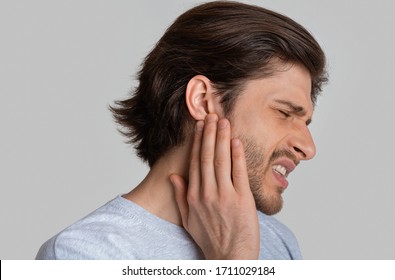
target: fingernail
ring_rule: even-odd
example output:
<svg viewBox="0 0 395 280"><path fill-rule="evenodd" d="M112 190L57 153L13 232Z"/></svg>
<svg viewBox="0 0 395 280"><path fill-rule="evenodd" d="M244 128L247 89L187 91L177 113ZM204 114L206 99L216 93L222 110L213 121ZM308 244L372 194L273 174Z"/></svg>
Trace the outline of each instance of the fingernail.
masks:
<svg viewBox="0 0 395 280"><path fill-rule="evenodd" d="M223 129L227 127L228 123L229 122L225 119L220 119L222 120L219 120L218 124L218 128L221 129Z"/></svg>

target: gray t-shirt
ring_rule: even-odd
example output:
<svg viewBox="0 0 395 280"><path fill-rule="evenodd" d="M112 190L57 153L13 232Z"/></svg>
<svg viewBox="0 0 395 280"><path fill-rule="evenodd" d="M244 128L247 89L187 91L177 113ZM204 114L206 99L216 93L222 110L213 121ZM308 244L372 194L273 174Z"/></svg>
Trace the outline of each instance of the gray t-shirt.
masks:
<svg viewBox="0 0 395 280"><path fill-rule="evenodd" d="M142 260L157 259L204 259L202 252L189 235L183 228L155 216L136 204L118 195L117 197L79 221L64 230L43 244L35 259L138 259ZM301 259L300 251L295 237L289 229L274 218L258 212L260 227L260 259Z"/></svg>

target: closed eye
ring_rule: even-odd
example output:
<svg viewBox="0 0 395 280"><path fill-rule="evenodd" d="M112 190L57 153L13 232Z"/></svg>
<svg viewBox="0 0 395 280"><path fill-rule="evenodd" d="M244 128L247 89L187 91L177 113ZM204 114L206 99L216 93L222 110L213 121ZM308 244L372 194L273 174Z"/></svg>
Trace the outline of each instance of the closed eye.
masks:
<svg viewBox="0 0 395 280"><path fill-rule="evenodd" d="M290 114L285 111L279 110L278 110L283 116L287 118L291 116Z"/></svg>

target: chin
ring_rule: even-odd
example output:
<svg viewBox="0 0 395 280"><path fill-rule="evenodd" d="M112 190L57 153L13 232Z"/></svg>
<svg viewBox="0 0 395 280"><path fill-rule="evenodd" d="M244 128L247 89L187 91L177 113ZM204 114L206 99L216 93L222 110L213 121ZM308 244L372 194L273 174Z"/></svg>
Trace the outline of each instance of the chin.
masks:
<svg viewBox="0 0 395 280"><path fill-rule="evenodd" d="M274 215L278 213L282 210L283 206L283 201L282 194L284 189L276 185L275 182L266 179L262 176L258 176L256 172L249 173L249 181L251 190L254 197L255 202L257 210L267 215ZM265 174L264 172L260 174Z"/></svg>
<svg viewBox="0 0 395 280"><path fill-rule="evenodd" d="M260 190L257 192L252 188L257 210L258 210L267 215L274 215L280 212L283 206L283 199L281 195L281 192L276 192L276 191L272 193L263 192Z"/></svg>

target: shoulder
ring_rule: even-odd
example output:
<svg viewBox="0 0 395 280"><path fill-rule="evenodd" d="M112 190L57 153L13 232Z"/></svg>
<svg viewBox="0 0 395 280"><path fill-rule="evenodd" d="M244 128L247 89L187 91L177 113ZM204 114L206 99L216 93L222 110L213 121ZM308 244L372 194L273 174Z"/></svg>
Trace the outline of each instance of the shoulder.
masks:
<svg viewBox="0 0 395 280"><path fill-rule="evenodd" d="M258 214L261 232L261 246L263 250L267 255L262 258L277 259L300 259L302 258L297 240L293 232L289 228L274 217L266 215L258 211Z"/></svg>
<svg viewBox="0 0 395 280"><path fill-rule="evenodd" d="M113 259L122 254L122 246L124 242L134 236L138 238L135 225L140 224L139 215L134 213L133 204L124 204L123 198L119 196L104 205L82 219L62 231L50 239L42 245L35 259ZM127 257L133 260L133 250L129 250ZM135 229L135 233L130 231Z"/></svg>
<svg viewBox="0 0 395 280"><path fill-rule="evenodd" d="M201 252L189 235L183 228L168 222L150 213L136 204L120 196L93 212L84 218L62 231L43 244L38 253L36 259L87 259L91 260L98 259L193 259L201 258Z"/></svg>

